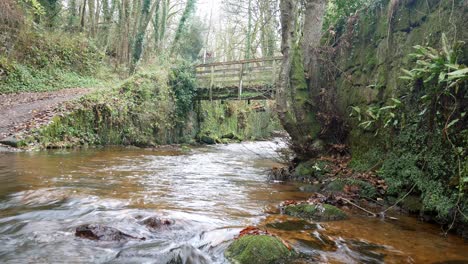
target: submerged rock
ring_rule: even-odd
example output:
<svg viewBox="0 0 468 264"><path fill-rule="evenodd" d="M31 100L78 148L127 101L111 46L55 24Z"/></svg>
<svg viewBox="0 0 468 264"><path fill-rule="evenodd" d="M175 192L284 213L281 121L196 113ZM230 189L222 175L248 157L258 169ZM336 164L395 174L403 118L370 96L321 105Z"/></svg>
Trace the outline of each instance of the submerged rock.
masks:
<svg viewBox="0 0 468 264"><path fill-rule="evenodd" d="M102 241L120 241L132 239L136 239L145 240L145 238L137 238L130 235L126 234L115 228L97 224L85 224L87 225L82 225L76 228L75 236L82 238L93 240Z"/></svg>
<svg viewBox="0 0 468 264"><path fill-rule="evenodd" d="M136 244L129 247L124 248L116 255L116 259L110 263L150 263L173 264L209 264L213 262L209 255L198 248L189 244L175 245L171 248L167 248L167 244L162 241L152 241L154 242Z"/></svg>
<svg viewBox="0 0 468 264"><path fill-rule="evenodd" d="M172 220L167 219L163 219L156 217L149 217L145 219L140 223L142 224L153 230L154 230L170 226L174 224L175 222Z"/></svg>
<svg viewBox="0 0 468 264"><path fill-rule="evenodd" d="M287 261L294 253L287 248L279 238L267 235L246 235L237 239L229 246L225 252L226 258L232 262L238 264L249 264L254 263L258 264L287 263Z"/></svg>
<svg viewBox="0 0 468 264"><path fill-rule="evenodd" d="M284 207L284 213L291 216L314 220L315 221L326 221L343 220L348 218L346 214L340 209L334 206L326 204L312 204L302 203L304 204L291 205Z"/></svg>
<svg viewBox="0 0 468 264"><path fill-rule="evenodd" d="M313 230L317 229L317 224L313 224L308 222L304 220L294 220L290 221L278 222L268 223L265 227L288 231L307 230Z"/></svg>
<svg viewBox="0 0 468 264"><path fill-rule="evenodd" d="M198 249L194 247L191 245L183 245L179 247L174 249L171 249L170 253L172 254L172 257L168 264L208 264L213 262L210 257Z"/></svg>

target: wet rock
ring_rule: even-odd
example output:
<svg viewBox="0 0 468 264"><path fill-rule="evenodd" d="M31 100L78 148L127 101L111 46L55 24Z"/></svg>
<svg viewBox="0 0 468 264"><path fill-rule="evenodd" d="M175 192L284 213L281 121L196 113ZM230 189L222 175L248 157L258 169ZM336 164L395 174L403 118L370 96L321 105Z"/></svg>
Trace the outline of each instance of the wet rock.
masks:
<svg viewBox="0 0 468 264"><path fill-rule="evenodd" d="M263 213L272 214L279 214L280 212L280 210L276 204L272 205L274 204L269 204L265 206L263 211L265 212Z"/></svg>
<svg viewBox="0 0 468 264"><path fill-rule="evenodd" d="M246 235L237 239L229 246L225 252L226 258L232 262L238 264L249 264L253 263L260 264L267 264L283 262L287 263L287 260L293 256L294 252L289 250L282 242L281 240L275 237L267 235Z"/></svg>
<svg viewBox="0 0 468 264"><path fill-rule="evenodd" d="M122 241L132 239L136 239L145 240L145 238L137 238L130 235L126 234L115 228L97 224L85 224L87 225L82 225L76 228L75 236L82 238L99 241Z"/></svg>
<svg viewBox="0 0 468 264"><path fill-rule="evenodd" d="M8 146L14 147L18 147L20 142L20 140L18 140L15 136L12 136L5 138L1 140L0 139L0 143Z"/></svg>
<svg viewBox="0 0 468 264"><path fill-rule="evenodd" d="M190 245L183 245L179 247L171 250L172 257L168 264L209 264L213 262L210 258L209 256L208 256L198 249Z"/></svg>
<svg viewBox="0 0 468 264"><path fill-rule="evenodd" d="M149 217L145 219L140 223L146 226L150 229L155 230L168 227L174 224L175 222L172 220L167 219L163 219L156 217Z"/></svg>
<svg viewBox="0 0 468 264"><path fill-rule="evenodd" d="M268 180L271 181L286 181L290 179L291 175L290 171L288 166L278 167L274 166L268 174Z"/></svg>
<svg viewBox="0 0 468 264"><path fill-rule="evenodd" d="M295 169L293 175L296 180L308 182L311 181L318 179L322 179L329 171L329 163L324 161L311 159L313 160L308 161L299 163Z"/></svg>
<svg viewBox="0 0 468 264"><path fill-rule="evenodd" d="M210 145L216 144L216 139L212 137L204 135L204 136L201 137L200 140L202 143Z"/></svg>
<svg viewBox="0 0 468 264"><path fill-rule="evenodd" d="M116 255L116 259L110 263L150 263L173 264L208 264L213 263L209 255L198 248L188 244L176 245L172 248L167 248L167 244L161 241L153 241L155 242L142 243L128 247L123 249Z"/></svg>
<svg viewBox="0 0 468 264"><path fill-rule="evenodd" d="M375 244L369 243L365 241L353 240L349 240L345 243L352 252L356 252L355 256L356 260L360 263L383 263L385 256L382 252L385 248L384 246Z"/></svg>
<svg viewBox="0 0 468 264"><path fill-rule="evenodd" d="M326 204L314 204L302 203L304 204L291 205L284 207L284 213L291 216L314 220L315 221L326 221L343 220L348 218L346 214L338 208L334 206Z"/></svg>
<svg viewBox="0 0 468 264"><path fill-rule="evenodd" d="M335 243L329 239L319 239L315 237L312 237L308 239L296 239L297 243L296 242L296 247L298 247L300 251L303 251L309 253L309 252L313 252L317 250L324 251L336 251L337 247Z"/></svg>
<svg viewBox="0 0 468 264"><path fill-rule="evenodd" d="M313 230L317 229L317 225L308 222L303 220L291 220L293 221L276 222L265 225L269 228L271 228L288 231L305 230Z"/></svg>

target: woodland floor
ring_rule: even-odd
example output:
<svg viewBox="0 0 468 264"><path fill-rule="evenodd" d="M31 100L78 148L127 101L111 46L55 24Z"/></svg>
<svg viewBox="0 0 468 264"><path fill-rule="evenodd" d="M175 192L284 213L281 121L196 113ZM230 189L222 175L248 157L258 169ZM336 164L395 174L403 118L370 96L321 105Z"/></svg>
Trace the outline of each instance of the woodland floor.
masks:
<svg viewBox="0 0 468 264"><path fill-rule="evenodd" d="M4 94L0 94L0 140L17 133L35 128L50 121L50 119L60 112L58 107L61 103L75 99L76 99L90 92L92 89L78 88L72 88L52 92L32 93Z"/></svg>

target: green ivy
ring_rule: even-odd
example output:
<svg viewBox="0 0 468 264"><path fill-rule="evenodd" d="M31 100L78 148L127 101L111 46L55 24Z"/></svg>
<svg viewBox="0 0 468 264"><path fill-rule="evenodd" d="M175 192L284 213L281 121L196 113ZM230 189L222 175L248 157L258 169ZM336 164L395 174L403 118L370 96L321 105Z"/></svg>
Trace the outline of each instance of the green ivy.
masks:
<svg viewBox="0 0 468 264"><path fill-rule="evenodd" d="M194 69L191 65L186 62L184 62L173 68L169 83L174 93L176 100L176 112L179 122L184 121L189 113L193 110L193 105L196 94L196 81Z"/></svg>

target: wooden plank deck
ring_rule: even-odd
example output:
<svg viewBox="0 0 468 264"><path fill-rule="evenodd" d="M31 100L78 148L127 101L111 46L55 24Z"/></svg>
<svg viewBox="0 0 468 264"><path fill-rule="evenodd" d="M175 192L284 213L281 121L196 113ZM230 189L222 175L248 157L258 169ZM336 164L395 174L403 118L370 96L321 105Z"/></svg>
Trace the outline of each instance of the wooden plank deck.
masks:
<svg viewBox="0 0 468 264"><path fill-rule="evenodd" d="M280 65L283 57L266 58L245 60L237 61L208 63L196 66L196 75L198 86L198 98L202 100L231 99L245 100L248 99L252 100L259 99L274 99L275 84L278 78Z"/></svg>

